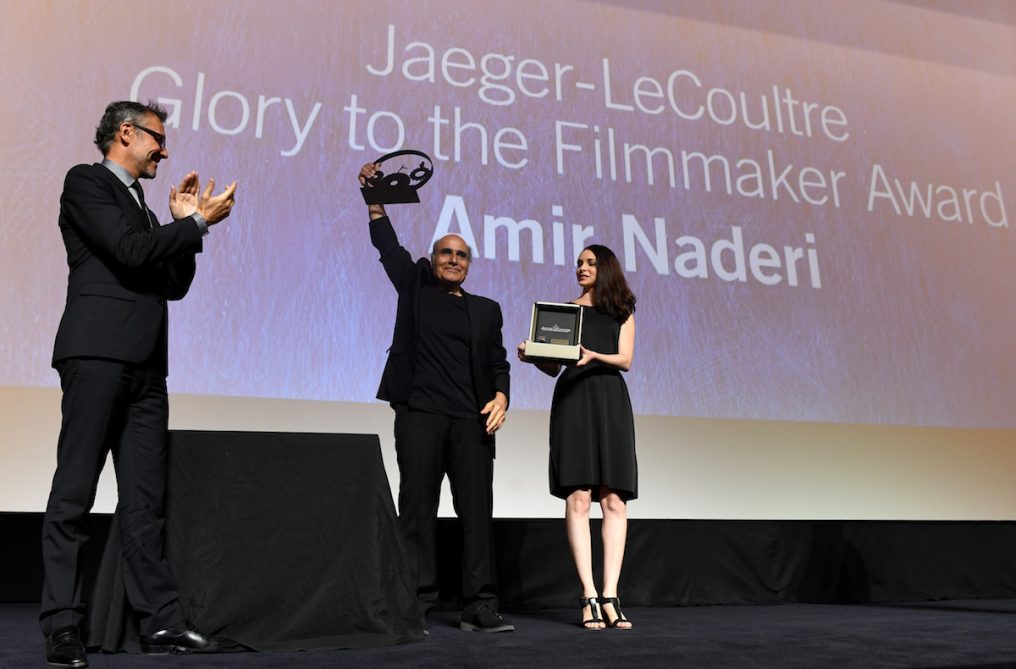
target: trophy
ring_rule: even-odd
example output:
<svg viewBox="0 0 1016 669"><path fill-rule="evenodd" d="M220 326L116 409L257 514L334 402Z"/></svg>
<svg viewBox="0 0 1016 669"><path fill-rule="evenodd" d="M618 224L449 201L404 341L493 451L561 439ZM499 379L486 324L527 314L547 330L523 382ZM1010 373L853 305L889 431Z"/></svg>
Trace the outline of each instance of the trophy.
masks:
<svg viewBox="0 0 1016 669"><path fill-rule="evenodd" d="M366 204L384 204L417 203L421 202L416 191L429 180L433 173L433 162L427 154L414 150L400 150L383 156L374 161L375 165L388 163L389 169L397 165L394 172L378 170L361 191Z"/></svg>
<svg viewBox="0 0 1016 669"><path fill-rule="evenodd" d="M536 302L533 307L530 336L526 341L525 354L527 359L543 362L555 362L565 364L577 363L581 356L580 350L582 319L582 309L579 305L568 303Z"/></svg>

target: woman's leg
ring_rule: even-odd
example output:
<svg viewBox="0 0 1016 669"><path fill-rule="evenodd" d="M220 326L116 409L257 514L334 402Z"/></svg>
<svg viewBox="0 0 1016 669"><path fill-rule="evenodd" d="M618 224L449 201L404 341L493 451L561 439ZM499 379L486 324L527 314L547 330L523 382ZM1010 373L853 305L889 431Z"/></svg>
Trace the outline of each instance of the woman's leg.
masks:
<svg viewBox="0 0 1016 669"><path fill-rule="evenodd" d="M627 509L625 501L615 492L603 488L600 502L603 515L602 528L602 535L604 554L603 598L617 598L617 586L623 561L627 529ZM609 623L619 618L619 613L613 604L604 605L604 619ZM626 629L631 627L631 623L625 620L617 623L617 627Z"/></svg>
<svg viewBox="0 0 1016 669"><path fill-rule="evenodd" d="M589 513L591 502L591 491L587 489L573 491L566 499L566 526L568 539L574 561L581 585L583 598L596 597L597 593L593 579L592 571L591 542L589 524ZM586 605L582 610L583 621L594 619L594 612ZM604 628L604 623L587 624L587 627L595 629Z"/></svg>

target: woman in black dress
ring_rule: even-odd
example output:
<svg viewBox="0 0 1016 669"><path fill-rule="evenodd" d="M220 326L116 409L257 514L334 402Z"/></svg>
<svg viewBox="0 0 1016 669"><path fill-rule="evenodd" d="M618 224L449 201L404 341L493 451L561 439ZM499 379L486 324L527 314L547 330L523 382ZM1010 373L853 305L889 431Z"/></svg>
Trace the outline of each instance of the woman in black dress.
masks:
<svg viewBox="0 0 1016 669"><path fill-rule="evenodd" d="M627 526L626 501L637 498L637 470L631 402L621 372L630 369L634 349L635 327L634 312L636 299L629 288L615 254L603 245L592 245L583 250L577 261L576 275L582 294L572 302L583 307L581 358L574 366L566 367L555 385L550 422L550 493L566 500L566 524L569 543L583 591L580 601L585 629L632 629L621 610L616 592L625 548ZM603 514L602 533L604 561L602 597L598 597L593 578L589 513L592 502L599 502ZM550 376L558 376L560 364L536 361L535 365ZM519 358L527 363L524 341L518 348Z"/></svg>

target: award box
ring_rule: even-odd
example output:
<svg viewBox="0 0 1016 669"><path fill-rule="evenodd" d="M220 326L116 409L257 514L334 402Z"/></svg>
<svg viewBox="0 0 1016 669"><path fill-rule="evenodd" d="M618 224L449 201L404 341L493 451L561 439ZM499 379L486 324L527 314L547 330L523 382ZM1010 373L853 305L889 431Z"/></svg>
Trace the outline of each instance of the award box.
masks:
<svg viewBox="0 0 1016 669"><path fill-rule="evenodd" d="M581 356L580 350L582 319L582 308L578 305L569 303L537 302L533 306L530 335L526 342L525 356L532 360L570 364L578 361Z"/></svg>

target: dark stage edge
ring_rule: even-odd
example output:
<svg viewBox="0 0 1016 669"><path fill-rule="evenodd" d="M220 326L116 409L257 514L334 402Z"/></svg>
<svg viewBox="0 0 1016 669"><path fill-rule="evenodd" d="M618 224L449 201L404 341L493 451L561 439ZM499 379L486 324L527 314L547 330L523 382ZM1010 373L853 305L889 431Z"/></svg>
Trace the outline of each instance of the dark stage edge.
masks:
<svg viewBox="0 0 1016 669"><path fill-rule="evenodd" d="M827 667L848 668L899 667L1016 667L1016 600L966 600L945 602L882 604L803 604L627 609L635 630L586 632L575 625L577 609L509 614L517 629L516 633L490 634L460 632L456 613L441 613L431 618L431 635L421 643L381 648L348 650L280 651L260 653L181 657L89 654L90 666L99 668L292 667L587 667ZM0 668L44 667L42 638L36 624L37 606L30 604L0 604Z"/></svg>
<svg viewBox="0 0 1016 669"><path fill-rule="evenodd" d="M1016 521L843 521L632 520L619 591L627 606L653 607L797 603L871 603L979 599L1016 599ZM579 593L562 519L495 519L494 530L499 593L503 608L522 612L570 607ZM0 602L38 602L42 581L40 547L42 513L0 513L0 538L6 550L0 551ZM458 607L460 525L453 519L438 520L441 609ZM110 524L109 514L96 514L92 519L92 540L85 546L85 592L89 592ZM595 569L601 564L600 543L593 541ZM593 522L594 537L599 534L598 520Z"/></svg>

